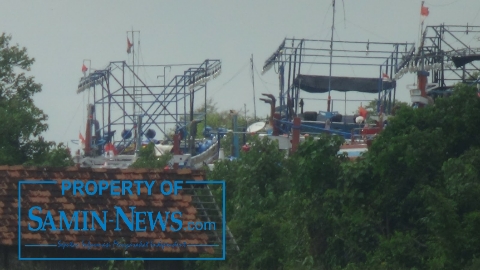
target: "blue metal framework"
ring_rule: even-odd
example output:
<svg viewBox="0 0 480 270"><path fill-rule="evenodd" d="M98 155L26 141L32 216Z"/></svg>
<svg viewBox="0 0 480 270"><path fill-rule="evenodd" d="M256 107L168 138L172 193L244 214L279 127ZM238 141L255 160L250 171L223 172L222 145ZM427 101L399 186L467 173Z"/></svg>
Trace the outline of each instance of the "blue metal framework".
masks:
<svg viewBox="0 0 480 270"><path fill-rule="evenodd" d="M139 116L141 120L140 139L148 130L153 130L153 134L159 134L167 140L172 140L171 136L175 129L184 128L194 119L200 119L206 121L206 107L204 113L194 115L195 101L195 93L203 91L206 103L208 81L217 77L221 71L221 61L208 59L200 64L154 65L129 65L124 61L110 62L105 69L95 71L80 79L77 93L88 91L89 97L92 97L95 114L93 118L97 124L91 135L95 136L95 144L100 146L108 142L113 142L117 148L124 149L139 138L136 133ZM167 83L166 76L167 69L171 72L177 72L181 75L175 75ZM114 136L117 131L122 131L122 136ZM163 76L163 84L157 80ZM157 78L152 82L150 75ZM132 136L125 136L129 131ZM98 138L98 134L102 134L102 138Z"/></svg>
<svg viewBox="0 0 480 270"><path fill-rule="evenodd" d="M346 66L368 68L374 74L372 77L378 77L378 92L380 101L380 95L383 90L382 83L382 78L383 74L390 74L390 79L406 63L406 59L411 56L414 51L414 43L394 43L362 41L339 41L285 38L279 47L265 62L263 69L263 73L267 72L272 66L275 66L280 78L279 86L280 90L279 98L280 102L280 107L285 109L281 111L282 119L285 115L288 120L291 120L293 116L298 114L299 96L299 87L294 82L295 78L302 74L307 74L302 65ZM385 107L390 111L395 98L396 86L394 86L384 97L388 96L388 103ZM289 111L286 100L292 99L294 104L293 111ZM285 77L284 72L288 64L287 86L285 91ZM339 46L333 46L337 49L330 48L330 42ZM326 61L332 56L333 62ZM392 101L391 92L395 95Z"/></svg>
<svg viewBox="0 0 480 270"><path fill-rule="evenodd" d="M287 115L290 121L298 111L299 99L299 87L293 82L298 75L306 74L305 67L302 72L302 65L324 65L341 66L362 67L362 69L376 67L380 69L380 72L374 69L370 69L375 78L377 75L379 79L379 99L382 86L382 77L383 73L393 75L406 63L405 61L414 53L414 43L393 43L362 41L334 41L332 42L342 46L334 46L338 49L329 49L331 40L319 40L305 39L285 38L279 47L265 62L263 69L263 73L267 72L272 66L276 66L276 70L278 70L280 81L280 92L279 96L280 104L280 108L285 108L281 112L282 116ZM292 98L294 106L293 112L289 112L286 100ZM285 78L284 74L287 64L288 68L287 90L285 92ZM332 64L324 59L330 58L330 52L333 59ZM389 95L389 104L392 103L391 92ZM394 96L393 100L394 102L396 89L393 89Z"/></svg>
<svg viewBox="0 0 480 270"><path fill-rule="evenodd" d="M452 89L454 84L458 82L468 83L478 78L473 78L474 73L480 71L478 62L466 62L459 66L454 65L455 58L465 58L478 56L476 60L480 60L480 44L477 48L469 46L467 40L473 41L475 37L480 40L480 26L464 25L448 25L443 24L435 26L427 26L424 31L421 45L416 55L409 60L405 65L412 66L421 66L427 71L432 71L431 82L439 85L434 94L443 91L447 91Z"/></svg>

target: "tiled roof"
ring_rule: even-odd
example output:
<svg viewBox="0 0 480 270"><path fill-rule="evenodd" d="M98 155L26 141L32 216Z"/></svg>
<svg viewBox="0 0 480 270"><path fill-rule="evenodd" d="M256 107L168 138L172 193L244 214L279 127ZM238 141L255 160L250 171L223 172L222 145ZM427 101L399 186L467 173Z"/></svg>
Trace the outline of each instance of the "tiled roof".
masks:
<svg viewBox="0 0 480 270"><path fill-rule="evenodd" d="M33 184L21 185L21 244L55 244L60 240L67 242L72 241L76 242L89 241L93 243L118 241L122 238L127 242L133 243L143 241L170 243L206 244L210 241L206 233L199 231L187 231L171 232L167 223L167 231L162 231L157 227L155 231L137 232L132 232L124 225L121 232L113 231L115 224L107 222L107 230L104 231L97 226L97 231L75 231L71 230L34 232L28 230L29 221L35 228L38 224L28 219L28 211L33 206L40 206L46 215L46 210L50 210L57 226L59 217L58 210L64 210L67 217L71 217L74 210L94 210L98 212L108 210L107 219L115 219L114 212L114 206L120 206L128 217L130 212L129 206L137 206L136 211L159 211L163 213L167 211L181 211L184 228L187 221L200 221L199 216L192 202L192 196L181 190L178 195L165 196L157 192L149 196L144 189L141 195L112 196L108 193L103 195L87 196L73 196L71 192L61 196L61 180L80 180L85 182L91 180L97 181L104 180L156 180L154 188L158 191L159 183L165 180L205 180L205 171L184 169L180 170L142 169L97 169L72 167L63 169L51 169L17 166L0 166L0 245L17 245L18 235L18 182L22 180L57 180L57 184ZM183 253L213 253L213 249L209 247L202 247L190 246L185 249L165 247L163 252ZM148 248L141 251L161 252L160 248ZM79 215L79 225L84 220Z"/></svg>

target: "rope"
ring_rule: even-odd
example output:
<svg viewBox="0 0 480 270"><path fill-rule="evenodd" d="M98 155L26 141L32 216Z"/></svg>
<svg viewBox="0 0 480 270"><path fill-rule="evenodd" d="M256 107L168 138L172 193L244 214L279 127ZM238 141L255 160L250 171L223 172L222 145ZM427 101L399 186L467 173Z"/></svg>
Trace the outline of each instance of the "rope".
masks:
<svg viewBox="0 0 480 270"><path fill-rule="evenodd" d="M226 82L213 92L212 95L214 95L225 86L229 83L236 77L241 73L242 73L244 69L248 66L249 63L250 65L250 61L248 61L245 65L238 70L236 74L235 74Z"/></svg>

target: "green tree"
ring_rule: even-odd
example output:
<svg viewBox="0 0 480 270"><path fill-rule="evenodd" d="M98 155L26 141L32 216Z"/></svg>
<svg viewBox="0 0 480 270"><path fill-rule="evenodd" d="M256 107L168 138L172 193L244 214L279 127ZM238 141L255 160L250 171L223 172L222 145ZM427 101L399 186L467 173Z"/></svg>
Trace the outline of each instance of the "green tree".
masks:
<svg viewBox="0 0 480 270"><path fill-rule="evenodd" d="M220 111L217 106L212 99L209 99L206 104L204 104L195 110L195 115L204 115L206 106L207 115L206 122L207 126L211 127L214 133L219 128L224 128L228 130L233 130L233 113L229 110ZM242 132L243 128L247 128L249 123L251 124L254 120L249 116L245 116L245 112L237 112L237 124L238 132ZM222 138L221 142L221 146L224 150L226 156L232 155L233 139L233 135L230 133ZM204 116L197 118L204 120L198 124L197 129L197 138L204 138L202 133L205 127ZM251 135L245 135L247 141L251 138ZM244 135L240 134L240 144L243 140L243 136Z"/></svg>
<svg viewBox="0 0 480 270"><path fill-rule="evenodd" d="M41 84L36 83L33 77L25 75L25 72L29 71L35 59L28 57L26 49L15 45L10 45L11 37L3 33L0 37L0 121L3 125L0 125L0 164L10 165L21 164L41 156L50 149L51 143L39 139L39 135L43 132L47 130L47 115L42 110L35 106L33 99L34 94L41 92Z"/></svg>
<svg viewBox="0 0 480 270"><path fill-rule="evenodd" d="M476 188L479 172L473 167L466 164L478 164L478 150L480 143L477 138L480 131L480 101L476 95L474 87L458 84L452 97L437 99L435 106L431 106L421 109L404 108L390 121L389 125L373 143L365 159L361 161L371 172L363 181L369 182L363 201L357 203L369 206L370 226L377 228L377 244L369 247L363 243L361 247L367 256L365 260L367 268L375 269L383 265L387 269L462 269L470 264L474 258L479 256L478 242L471 232L479 228L478 215L480 208L472 197L480 196Z"/></svg>
<svg viewBox="0 0 480 270"><path fill-rule="evenodd" d="M174 156L170 153L167 153L160 156L156 156L155 151L155 144L150 142L147 146L140 149L139 156L137 160L130 166L133 168L159 168L163 169L169 162L172 158Z"/></svg>
<svg viewBox="0 0 480 270"><path fill-rule="evenodd" d="M278 149L278 145L276 141L254 138L252 142L252 147L250 151L245 153L242 152L240 161L224 161L216 163L215 170L208 174L208 179L225 179L227 187L227 203L226 207L228 224L240 248L240 253L229 253L228 260L229 269L276 269L282 265L282 261L285 256L284 251L284 234L286 233L284 221L281 219L283 210L280 206L280 196L285 192L285 187L278 180L284 172L284 152ZM211 269L212 265L207 266L203 263L198 263L206 269Z"/></svg>
<svg viewBox="0 0 480 270"><path fill-rule="evenodd" d="M375 99L371 101L365 106L366 111L367 109L368 116L378 116L377 109L377 105L378 99ZM393 114L395 110L401 107L407 107L410 105L406 102L402 102L402 101L395 100L395 104L393 108L392 106L392 112ZM384 110L386 109L385 107Z"/></svg>
<svg viewBox="0 0 480 270"><path fill-rule="evenodd" d="M231 255L227 263L229 269L349 269L478 269L480 253L480 204L477 199L480 195L480 140L480 100L477 96L475 87L459 84L451 97L437 99L435 105L420 109L401 107L386 129L376 138L368 152L354 163L336 154L342 141L339 137L325 135L316 140L308 140L300 146L297 152L287 159L259 142L254 144L264 147L242 155L239 161L218 163L210 178L227 180L227 221L241 248L240 255Z"/></svg>
<svg viewBox="0 0 480 270"><path fill-rule="evenodd" d="M73 166L74 162L69 148L64 145L63 143L57 144L53 142L45 142L42 136L38 141L33 143L37 146L36 148L37 150L33 156L33 158L27 161L24 165L30 166L53 167L59 168L64 167Z"/></svg>

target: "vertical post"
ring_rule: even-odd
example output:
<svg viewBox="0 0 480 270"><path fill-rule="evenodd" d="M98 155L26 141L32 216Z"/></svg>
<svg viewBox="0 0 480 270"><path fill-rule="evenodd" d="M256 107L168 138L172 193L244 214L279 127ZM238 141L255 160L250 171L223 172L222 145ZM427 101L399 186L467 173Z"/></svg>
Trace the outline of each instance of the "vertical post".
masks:
<svg viewBox="0 0 480 270"><path fill-rule="evenodd" d="M330 112L330 102L331 98L330 94L331 90L331 84L332 66L333 48L333 40L334 32L335 14L335 0L332 0L333 13L332 24L331 32L330 51L330 58L329 73L329 77L328 96L328 101L327 112Z"/></svg>
<svg viewBox="0 0 480 270"><path fill-rule="evenodd" d="M442 56L441 61L441 82L440 86L442 87L446 86L445 84L444 63L444 59ZM441 46L443 38L442 37L444 30L444 24L442 24L439 33L439 39L438 45L439 43L439 48L440 52L442 50Z"/></svg>
<svg viewBox="0 0 480 270"><path fill-rule="evenodd" d="M295 117L293 121L293 128L292 147L292 152L296 152L297 149L300 141L300 130L301 120L299 117Z"/></svg>
<svg viewBox="0 0 480 270"><path fill-rule="evenodd" d="M292 58L290 54L289 59L289 65L288 76L287 93L287 119L290 120L290 116L292 115L291 109L289 104L291 96L290 94L291 84L291 66ZM293 39L292 41L292 49L293 47Z"/></svg>
<svg viewBox="0 0 480 270"><path fill-rule="evenodd" d="M105 86L104 88L103 82L101 86L102 97L101 101L102 115L101 113L102 121L102 126L105 126L105 115L106 117L105 110L106 105L108 102L106 103L105 100L111 101L108 99L108 95L107 94L107 99L105 99L105 92L109 93L108 88L108 83L105 89ZM93 89L95 93L96 90L96 85L94 83ZM94 99L94 103L97 103L96 99L95 101Z"/></svg>
<svg viewBox="0 0 480 270"><path fill-rule="evenodd" d="M245 122L245 126L248 127L247 114L246 108L246 104L244 102L244 112Z"/></svg>
<svg viewBox="0 0 480 270"><path fill-rule="evenodd" d="M381 100L379 99L381 99L382 85L382 66L380 66L380 71L379 75L380 74L378 86L378 91L377 108L377 113L380 113Z"/></svg>
<svg viewBox="0 0 480 270"><path fill-rule="evenodd" d="M424 22L424 18L422 18L421 21L420 37L420 44L421 42L422 37ZM423 10L424 2L426 1L422 1L421 6L421 10Z"/></svg>
<svg viewBox="0 0 480 270"><path fill-rule="evenodd" d="M395 53L396 53L395 60L395 73L399 72L398 71L398 54L399 46L397 43ZM394 91L393 95L392 108L396 107L395 106L396 92L396 84L395 82L393 93Z"/></svg>
<svg viewBox="0 0 480 270"><path fill-rule="evenodd" d="M383 105L383 109L384 111L382 112L386 112L388 111L387 96L387 92L386 88L385 90L383 89L384 87L384 82L383 75L382 73L382 90L384 91L382 104ZM387 58L386 63L386 72L388 75L388 62L389 62Z"/></svg>
<svg viewBox="0 0 480 270"><path fill-rule="evenodd" d="M107 136L110 137L111 131L111 105L112 93L111 95L109 80L106 80L107 89L108 99L108 120L107 118L108 123ZM104 129L103 132L105 132ZM103 122L102 124L104 124ZM109 71L110 73L110 70Z"/></svg>
<svg viewBox="0 0 480 270"><path fill-rule="evenodd" d="M344 127L346 127L346 121L347 123L346 117L347 113L346 115L347 98L347 94L346 96L347 91L345 91L344 94L344 114L343 119Z"/></svg>
<svg viewBox="0 0 480 270"><path fill-rule="evenodd" d="M217 129L217 142L218 144L217 153L218 158L220 154L221 142L220 133ZM219 157L218 159L220 159Z"/></svg>
<svg viewBox="0 0 480 270"><path fill-rule="evenodd" d="M247 129L245 126L243 129L243 143L241 144L245 145L246 143L246 135Z"/></svg>
<svg viewBox="0 0 480 270"><path fill-rule="evenodd" d="M282 62L279 67L279 81L280 91L279 96L280 102L279 107L280 105L280 114L282 108L285 103L284 98L284 65Z"/></svg>
<svg viewBox="0 0 480 270"><path fill-rule="evenodd" d="M388 93L388 114L391 114L392 112L392 90L390 89ZM390 80L393 84L393 65L394 67L393 60L393 52L390 57Z"/></svg>
<svg viewBox="0 0 480 270"><path fill-rule="evenodd" d="M122 86L125 86L125 62L124 60L122 67ZM122 91L123 107L122 107L125 111L125 98L126 94L125 91L126 91L125 87L122 87ZM126 130L126 122L125 122L127 117L123 117L123 129ZM123 137L122 139L124 140Z"/></svg>
<svg viewBox="0 0 480 270"><path fill-rule="evenodd" d="M139 115L137 117L137 139L136 152L137 155L139 151L140 151L142 142L141 140L142 136L142 117L143 116Z"/></svg>
<svg viewBox="0 0 480 270"><path fill-rule="evenodd" d="M278 136L280 133L278 126L279 126L279 122L278 122L281 118L280 114L278 113L274 113L273 126L273 134L271 135L276 136Z"/></svg>
<svg viewBox="0 0 480 270"><path fill-rule="evenodd" d="M327 112L330 112L331 96L329 95L328 95L327 102Z"/></svg>
<svg viewBox="0 0 480 270"><path fill-rule="evenodd" d="M296 63L297 57L297 49L295 49L294 54L294 55L293 73L292 73L294 77L296 73L296 67L297 61ZM291 94L292 101L296 102L298 101L294 100L295 98L295 88L297 87L292 87L292 96ZM301 81L298 82L298 87L300 87L301 83ZM291 114L293 115L297 113L296 110L293 114L293 111ZM292 110L294 107L295 106L292 106Z"/></svg>
<svg viewBox="0 0 480 270"><path fill-rule="evenodd" d="M252 82L253 94L253 98L254 114L254 121L256 121L256 100L255 95L254 78L254 70L253 59L253 55L252 53L250 61L251 63Z"/></svg>
<svg viewBox="0 0 480 270"><path fill-rule="evenodd" d="M178 134L174 134L173 151L174 155L180 155L180 141L181 141L180 137L180 133L176 133Z"/></svg>
<svg viewBox="0 0 480 270"><path fill-rule="evenodd" d="M84 150L85 156L89 156L91 154L91 150L92 136L91 127L93 119L93 114L92 109L93 105L89 104L87 106L87 121L86 125L85 142L85 148Z"/></svg>
<svg viewBox="0 0 480 270"><path fill-rule="evenodd" d="M162 104L165 100L166 88L166 77L165 79L166 73L166 66L164 66L163 81L163 93ZM164 122L164 128L163 132L167 131L166 130L166 117L165 113L163 113L164 115L163 114Z"/></svg>
<svg viewBox="0 0 480 270"><path fill-rule="evenodd" d="M418 85L419 89L421 92L421 96L425 98L427 97L426 91L426 87L429 73L422 68L422 70L417 72ZM428 104L422 105L424 104L419 104L419 107L423 107Z"/></svg>
<svg viewBox="0 0 480 270"><path fill-rule="evenodd" d="M239 140L237 130L237 119L238 115L239 114L235 113L232 115L233 127L233 140L234 152L234 156L238 158L239 156Z"/></svg>
<svg viewBox="0 0 480 270"><path fill-rule="evenodd" d="M190 121L193 121L194 119L194 89L193 87L190 91ZM195 82L195 78L194 76L194 80Z"/></svg>
<svg viewBox="0 0 480 270"><path fill-rule="evenodd" d="M186 81L187 80L183 79L184 84L183 89L183 100L184 106L183 110L184 118L184 126L187 127L187 104L186 102L187 98ZM187 143L189 136L190 135L187 135L184 141L184 147L187 147ZM185 72L184 75L185 77Z"/></svg>
<svg viewBox="0 0 480 270"><path fill-rule="evenodd" d="M204 120L204 128L208 127L207 126L207 83L205 82L204 86L205 94L204 103L205 101ZM207 73L209 62L208 64L208 60L206 60L205 68L205 72L204 75L206 79L208 75L208 73Z"/></svg>
<svg viewBox="0 0 480 270"><path fill-rule="evenodd" d="M194 156L196 154L195 147L195 141L197 133L197 129L198 121L196 120L190 122L190 136L189 145L189 149L191 156Z"/></svg>
<svg viewBox="0 0 480 270"><path fill-rule="evenodd" d="M176 134L174 134L174 138L173 151L174 155L180 155L180 134L178 133ZM177 170L179 166L179 164L178 163L174 163L174 169Z"/></svg>
<svg viewBox="0 0 480 270"><path fill-rule="evenodd" d="M300 95L300 84L297 88L297 90L295 98L295 116L299 115L298 114L298 107ZM302 54L302 52L304 40L302 38L300 45L299 63L298 71L297 75L300 75L301 73Z"/></svg>

